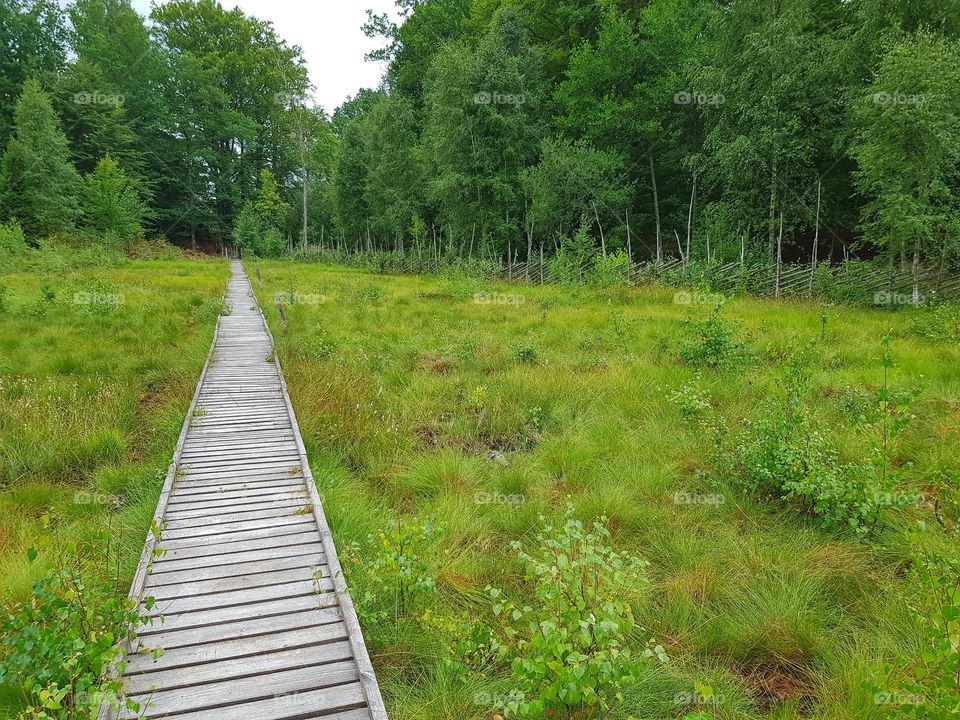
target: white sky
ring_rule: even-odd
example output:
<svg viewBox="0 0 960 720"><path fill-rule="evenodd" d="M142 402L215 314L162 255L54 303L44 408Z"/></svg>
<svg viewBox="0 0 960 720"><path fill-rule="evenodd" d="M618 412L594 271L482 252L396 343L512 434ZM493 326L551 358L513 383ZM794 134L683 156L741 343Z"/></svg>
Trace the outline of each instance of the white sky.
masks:
<svg viewBox="0 0 960 720"><path fill-rule="evenodd" d="M349 96L353 96L362 87L377 88L383 71L383 63L364 61L365 53L382 45L382 41L367 38L360 28L366 21L366 12L368 8L378 13L388 12L396 22L397 16L393 0L219 0L225 8L239 7L244 13L272 23L278 35L289 44L301 46L307 65L316 103L321 106L330 114ZM142 15L149 15L151 0L132 0L133 7Z"/></svg>

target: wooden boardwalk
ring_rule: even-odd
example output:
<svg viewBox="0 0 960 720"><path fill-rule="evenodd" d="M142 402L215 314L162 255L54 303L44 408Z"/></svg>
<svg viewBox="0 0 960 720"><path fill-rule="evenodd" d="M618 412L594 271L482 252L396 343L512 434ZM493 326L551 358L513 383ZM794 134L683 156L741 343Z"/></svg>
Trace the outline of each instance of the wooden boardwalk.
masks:
<svg viewBox="0 0 960 720"><path fill-rule="evenodd" d="M387 717L307 462L303 444L268 330L240 262L234 262L226 296L232 312L219 320L213 344L182 431L154 518L161 538L148 537L130 595L157 621L140 628L129 643L124 679L125 694L146 707L139 712L121 711L119 717L175 718L179 720L298 720L317 717L329 720L381 720ZM142 604L150 596L156 605L148 612ZM149 650L162 647L164 653L154 660ZM116 713L105 709L100 717L117 718Z"/></svg>

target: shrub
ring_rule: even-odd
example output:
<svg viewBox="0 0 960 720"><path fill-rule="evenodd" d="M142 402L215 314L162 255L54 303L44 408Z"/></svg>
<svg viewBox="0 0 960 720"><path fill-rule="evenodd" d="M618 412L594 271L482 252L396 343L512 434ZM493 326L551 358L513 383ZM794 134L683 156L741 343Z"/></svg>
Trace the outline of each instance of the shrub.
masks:
<svg viewBox="0 0 960 720"><path fill-rule="evenodd" d="M684 420L690 422L699 420L705 412L711 409L711 405L709 395L699 387L700 377L698 374L695 379L689 380L675 390L671 392L668 398L671 403L677 407Z"/></svg>
<svg viewBox="0 0 960 720"><path fill-rule="evenodd" d="M609 287L626 284L628 280L627 274L628 264L628 258L624 250L620 249L603 258L603 255L595 255L592 268L587 277L587 282L591 285L599 287Z"/></svg>
<svg viewBox="0 0 960 720"><path fill-rule="evenodd" d="M27 602L14 606L2 616L0 644L0 683L17 687L28 706L20 717L35 720L71 720L96 716L96 708L104 701L119 707L120 681L110 676L114 664L121 673L123 669L118 643L128 630L146 621L128 598L116 578L92 580L88 577L109 578L112 561L116 553L116 545L105 532L96 556L100 561L93 565L83 560L78 552L66 560L59 559L51 573L34 583L32 596ZM130 700L126 706L136 713L140 707ZM27 555L32 562L37 555L34 549ZM145 602L148 612L153 604L152 597Z"/></svg>
<svg viewBox="0 0 960 720"><path fill-rule="evenodd" d="M414 610L417 598L435 591L435 571L432 561L435 542L444 532L432 517L425 522L409 518L389 519L386 529L368 537L368 548L362 548L356 544L349 547L346 560L354 569L352 578L362 590L354 599L358 614L364 623L377 624L409 615ZM364 554L372 559L366 560Z"/></svg>
<svg viewBox="0 0 960 720"><path fill-rule="evenodd" d="M538 357L538 353L535 347L522 343L516 343L509 345L517 362L524 364L528 364L535 363Z"/></svg>
<svg viewBox="0 0 960 720"><path fill-rule="evenodd" d="M22 229L20 225L15 219L7 223L0 223L0 254L19 254L27 248L26 240Z"/></svg>
<svg viewBox="0 0 960 720"><path fill-rule="evenodd" d="M745 344L737 338L737 325L723 317L723 304L717 303L709 313L699 319L689 315L684 324L679 355L689 365L701 365L716 369L721 369L734 365L744 358Z"/></svg>
<svg viewBox="0 0 960 720"><path fill-rule="evenodd" d="M142 201L140 188L137 182L126 175L117 162L108 155L99 161L95 170L83 179L83 201L82 210L84 225L109 244L123 245L142 239L144 232L142 224L148 210Z"/></svg>
<svg viewBox="0 0 960 720"><path fill-rule="evenodd" d="M889 388L889 370L892 366L888 335L884 339L884 350L880 362L884 369L882 385L873 393L873 409L861 418L858 430L868 441L867 458L857 462L844 462L811 411L809 400L812 393L811 370L813 359L813 344L788 350L782 360L779 384L783 389L780 398L766 403L758 420L749 420L732 448L718 448L717 462L743 489L768 496L800 501L805 510L817 516L830 528L850 527L858 534L865 534L874 526L883 510L905 504L894 491L911 467L907 464L899 465L895 456L895 439L911 419L908 408L920 390L896 397Z"/></svg>
<svg viewBox="0 0 960 720"><path fill-rule="evenodd" d="M940 302L934 302L929 307L916 311L909 316L903 327L903 334L938 343L953 343L960 342L960 305Z"/></svg>
<svg viewBox="0 0 960 720"><path fill-rule="evenodd" d="M924 638L922 652L914 658L899 657L887 664L868 687L874 694L874 702L887 717L914 717L938 720L956 718L960 704L960 643L957 639L960 632L960 560L954 552L925 546L925 529L922 523L908 536L915 553L911 579L914 585L923 589L915 613ZM955 542L959 539L954 534L951 539Z"/></svg>
<svg viewBox="0 0 960 720"><path fill-rule="evenodd" d="M626 645L627 637L639 631L630 604L647 584L645 560L613 550L604 517L589 528L572 516L573 507L568 503L564 520L560 525L544 524L531 551L524 550L519 541L512 544L525 571L525 578L536 596L533 605L518 605L506 600L500 590L488 587L494 615L502 619L503 638L494 640L490 633L474 633L486 643L496 643L499 656L509 663L517 689L505 703L506 714L530 717L550 716L577 708L608 708L610 701L621 698L621 688L636 677L641 662ZM665 657L662 647L648 648L643 655Z"/></svg>

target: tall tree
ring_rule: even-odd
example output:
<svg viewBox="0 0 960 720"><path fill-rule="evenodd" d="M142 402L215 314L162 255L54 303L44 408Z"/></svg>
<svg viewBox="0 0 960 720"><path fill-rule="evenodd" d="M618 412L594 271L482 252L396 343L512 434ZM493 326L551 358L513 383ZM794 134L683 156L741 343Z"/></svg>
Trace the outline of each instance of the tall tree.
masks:
<svg viewBox="0 0 960 720"><path fill-rule="evenodd" d="M875 79L854 108L858 129L851 154L857 161L856 184L866 198L862 226L865 240L882 249L891 257L911 256L917 262L924 256L939 258L945 253L956 254L960 241L960 152L960 43L922 31L898 41L884 56Z"/></svg>
<svg viewBox="0 0 960 720"><path fill-rule="evenodd" d="M80 173L91 173L103 157L109 155L123 166L126 171L141 177L143 173L143 154L127 120L125 108L125 96L111 90L100 67L83 59L69 64L58 79L53 91L54 100L70 144L71 156Z"/></svg>
<svg viewBox="0 0 960 720"><path fill-rule="evenodd" d="M26 232L37 235L71 229L78 214L79 177L69 159L68 143L49 97L45 94L36 80L27 80L14 110L14 133L8 142L0 173L0 205L4 216L17 218Z"/></svg>
<svg viewBox="0 0 960 720"><path fill-rule="evenodd" d="M68 35L61 6L54 0L4 0L0 5L0 146L5 146L12 131L14 108L25 82L31 77L46 76L51 79L64 63L68 42Z"/></svg>
<svg viewBox="0 0 960 720"><path fill-rule="evenodd" d="M536 162L539 145L545 131L544 118L548 115L538 55L524 26L523 18L509 6L498 13L476 47L458 43L446 46L435 56L428 78L425 100L426 116L422 145L431 162L429 188L442 222L461 242L475 235L497 253L514 246L523 237L523 193L519 181L520 171Z"/></svg>

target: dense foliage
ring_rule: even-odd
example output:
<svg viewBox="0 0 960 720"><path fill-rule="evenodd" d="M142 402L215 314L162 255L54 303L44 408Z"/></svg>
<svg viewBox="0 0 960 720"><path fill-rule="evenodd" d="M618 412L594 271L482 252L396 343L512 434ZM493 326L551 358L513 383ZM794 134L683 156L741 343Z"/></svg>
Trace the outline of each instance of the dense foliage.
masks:
<svg viewBox="0 0 960 720"><path fill-rule="evenodd" d="M585 229L591 255L622 249L631 258L678 256L691 260L835 259L880 253L909 265L957 259L960 169L960 21L953 2L897 0L737 0L612 0L608 2L509 0L399 0L399 23L372 13L364 31L383 42L372 58L388 62L382 86L362 90L338 108L310 108L308 75L300 50L277 37L271 25L211 0L178 0L157 6L146 21L124 0L75 0L64 9L52 0L13 0L0 13L0 40L9 53L0 72L0 142L9 143L2 220L15 216L29 234L69 229L80 213L72 169L88 175L107 154L137 183L148 206L147 230L182 242L230 242L263 256L308 243L336 249L410 251L504 259L554 254L577 229ZM253 212L265 168L274 179L282 213L269 223ZM30 184L37 166L49 180L39 190Z"/></svg>

